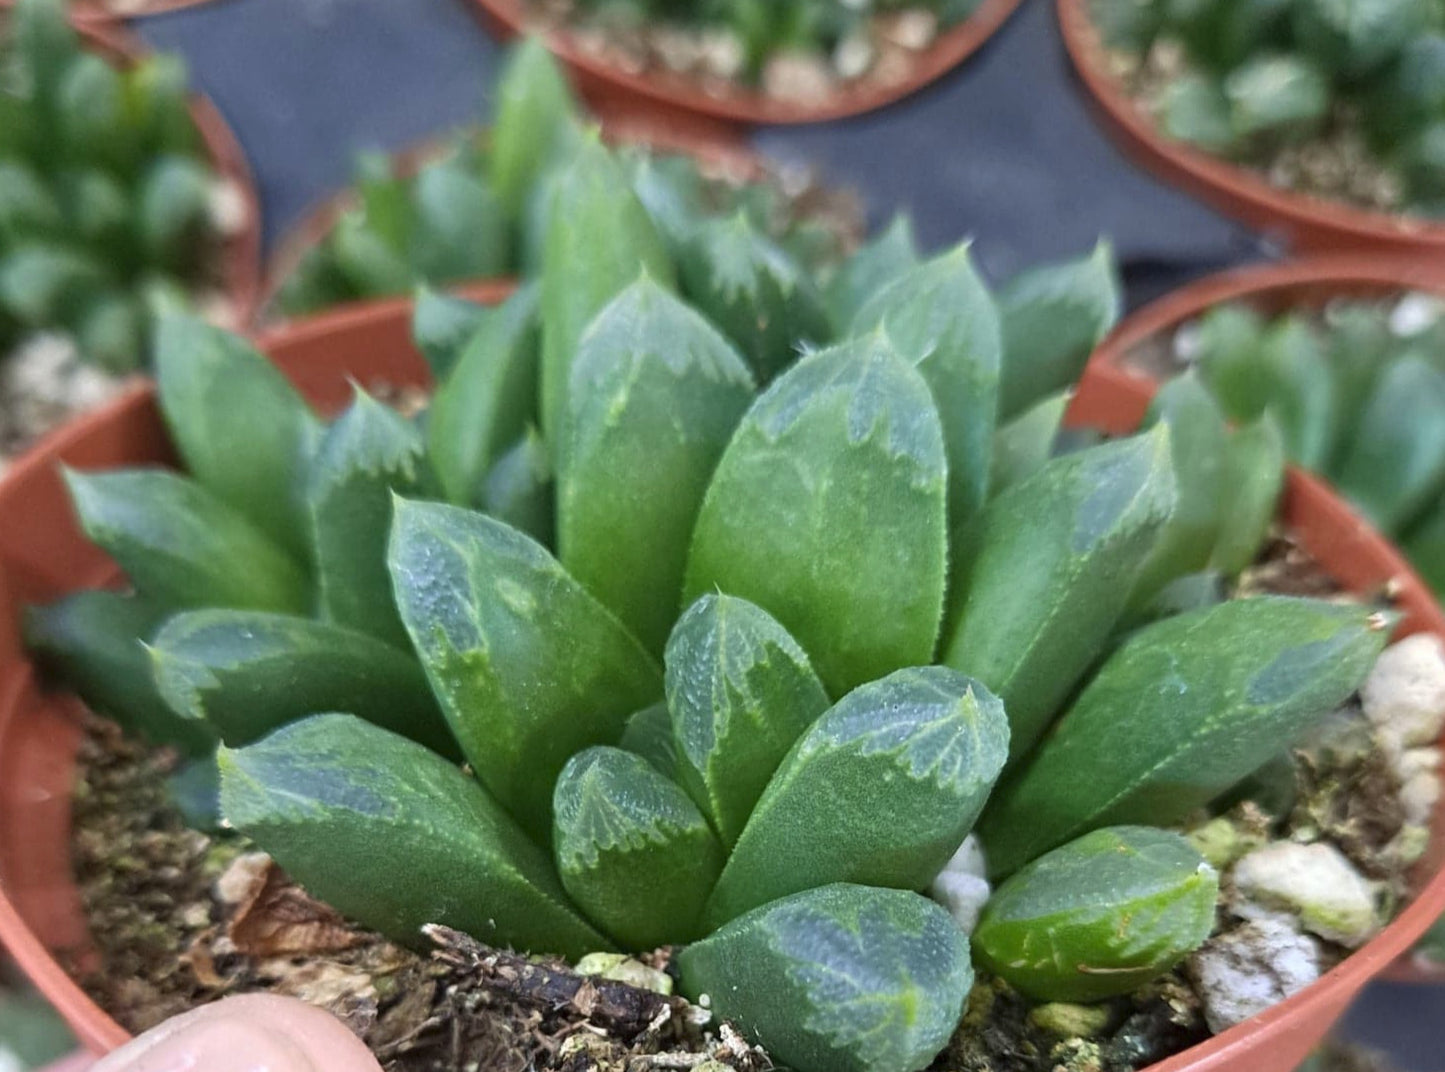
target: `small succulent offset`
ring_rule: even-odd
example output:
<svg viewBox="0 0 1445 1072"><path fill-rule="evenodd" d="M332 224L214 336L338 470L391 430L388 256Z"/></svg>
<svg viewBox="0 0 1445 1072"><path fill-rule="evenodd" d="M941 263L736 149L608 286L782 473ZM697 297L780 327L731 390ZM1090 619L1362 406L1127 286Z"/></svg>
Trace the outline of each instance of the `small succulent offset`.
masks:
<svg viewBox="0 0 1445 1072"><path fill-rule="evenodd" d="M1349 197L1374 207L1438 217L1445 212L1445 4L1438 0L1138 0L1090 0L1106 44L1143 58L1154 46L1182 50L1186 63L1160 61L1173 78L1154 102L1163 130L1208 151L1253 164L1272 165L1272 176L1285 176L1276 159L1279 151L1316 139L1330 143L1337 158L1328 172L1304 162L1292 184Z"/></svg>
<svg viewBox="0 0 1445 1072"><path fill-rule="evenodd" d="M827 285L833 329L801 357L743 352L672 290L662 239L599 145L562 176L537 283L491 311L425 298L415 328L439 381L428 415L411 422L363 394L331 423L314 416L273 368L240 341L183 320L166 324L158 357L160 405L191 476L153 470L67 475L84 529L124 568L134 592L83 593L29 615L32 649L98 709L203 757L215 746L222 815L311 891L361 923L411 944L429 922L532 952L644 951L669 943L682 989L802 1072L912 1072L927 1065L955 1031L978 964L1039 999L1092 1000L1128 991L1174 965L1209 934L1218 876L1170 826L1210 802L1354 691L1385 642L1370 607L1282 597L1209 602L1169 617L1154 594L1220 551L1247 562L1273 498L1238 490L1251 508L1201 521L1195 449L1169 446L1203 434L1192 408L1164 404L1146 434L1092 445L1060 438L1060 399L1119 308L1107 252L1027 273L991 294L962 247L920 262L894 230L850 259ZM1000 888L971 943L948 913L920 894L977 825Z"/></svg>
<svg viewBox="0 0 1445 1072"><path fill-rule="evenodd" d="M217 179L205 158L189 110L184 64L172 56L151 56L124 70L84 47L69 24L64 0L19 0L0 20L0 257L0 354L40 332L64 332L73 336L83 357L113 372L135 369L148 350L151 316L156 309L186 308L213 277L219 244L211 210Z"/></svg>
<svg viewBox="0 0 1445 1072"><path fill-rule="evenodd" d="M1277 439L1289 460L1324 475L1379 529L1397 540L1431 586L1445 592L1445 302L1423 294L1412 294L1390 301L1337 300L1321 308L1266 315L1240 302L1217 306L1180 332L1175 345L1230 420L1256 426L1258 436Z"/></svg>
<svg viewBox="0 0 1445 1072"><path fill-rule="evenodd" d="M364 155L359 164L354 204L343 210L319 243L303 252L276 296L277 311L295 316L344 302L411 292L419 283L433 286L534 272L543 255L542 246L557 187L578 155L590 152L587 118L556 62L540 43L529 39L514 50L498 83L492 127L462 133L418 167L380 154ZM784 289L808 289L804 279L819 262L839 259L844 238L824 220L803 217L775 183L713 177L692 157L631 146L617 156L623 174L666 241L668 257L678 265L699 259L693 249L724 235L741 272L764 266ZM694 263L688 276L701 275L705 268Z"/></svg>

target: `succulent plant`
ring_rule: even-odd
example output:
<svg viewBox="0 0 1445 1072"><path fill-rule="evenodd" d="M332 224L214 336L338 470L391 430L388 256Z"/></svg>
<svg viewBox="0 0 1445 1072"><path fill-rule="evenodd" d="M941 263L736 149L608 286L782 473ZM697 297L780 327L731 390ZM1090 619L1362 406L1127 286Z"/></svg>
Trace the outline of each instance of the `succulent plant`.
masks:
<svg viewBox="0 0 1445 1072"><path fill-rule="evenodd" d="M625 33L633 40L650 30L660 35L669 30L695 34L698 42L693 50L659 44L657 48L674 67L688 64L692 51L705 49L716 54L707 68L712 75L724 74L746 82L757 81L773 56L796 54L814 57L833 57L850 42L864 46L861 65L833 60L841 78L859 76L871 65L872 22L880 15L905 9L934 15L937 26L947 27L962 21L976 9L979 0L771 0L706 0L700 3L680 3L675 0L576 0L576 16L581 24L608 33Z"/></svg>
<svg viewBox="0 0 1445 1072"><path fill-rule="evenodd" d="M1337 300L1317 312L1304 309L1266 316L1243 304L1229 303L1215 307L1180 331L1175 348L1193 366L1186 378L1207 387L1224 416L1249 428L1234 435L1241 449L1220 456L1229 473L1222 485L1237 497L1254 481L1273 482L1279 454L1328 478L1375 526L1398 541L1436 591L1445 591L1445 303L1420 293L1389 301ZM1224 555L1234 567L1248 554L1247 545Z"/></svg>
<svg viewBox="0 0 1445 1072"><path fill-rule="evenodd" d="M218 180L205 156L188 108L187 76L183 63L173 56L152 55L122 69L84 45L68 22L64 0L19 0L0 21L0 263L0 354L33 335L55 331L73 336L83 358L116 373L135 369L147 353L153 312L191 304L199 291L214 287L220 245L212 211Z"/></svg>
<svg viewBox="0 0 1445 1072"><path fill-rule="evenodd" d="M135 593L82 593L29 615L31 645L97 709L202 754L216 744L222 815L310 890L359 922L414 944L424 923L445 923L497 944L567 955L674 944L681 987L801 1071L914 1072L940 1052L958 1023L974 974L968 939L942 908L920 895L977 825L1003 887L977 938L978 962L1031 994L1093 1000L1129 990L1176 963L1206 936L1214 873L1178 836L1119 824L1170 824L1224 792L1354 691L1385 640L1371 607L1280 597L1231 600L1164 618L1152 589L1258 545L1274 499L1252 484L1207 526L1180 511L1206 474L1171 451L1171 441L1201 441L1199 406L1162 401L1148 432L1059 454L1057 391L1067 386L1117 308L1105 254L1034 273L992 296L961 247L917 264L890 231L836 277L858 301L841 338L781 364L745 354L675 293L607 152L594 142L563 178L540 282L491 311L430 297L417 308L416 335L439 375L432 418L409 422L363 394L329 424L309 414L275 370L238 340L183 322L161 332L160 405L191 476L153 472L68 475L85 529L124 566ZM992 489L994 442L1007 443L1007 487ZM270 397L242 432L230 402ZM1066 934L1070 957L1039 956L1052 933ZM1013 421L998 425L1000 383L1012 387ZM551 511L500 511L525 498Z"/></svg>
<svg viewBox="0 0 1445 1072"><path fill-rule="evenodd" d="M576 181L597 182L596 196L615 197L611 184L629 185L638 201L627 212L647 219L659 247L655 262L663 274L687 269L688 284L715 303L730 302L740 324L761 300L794 308L793 286L811 291L812 268L840 257L844 239L835 225L797 210L776 182L762 177L743 181L711 172L693 157L630 145L617 154L614 175L602 176L592 164L574 168L575 157L597 153L588 118L553 58L539 42L527 40L513 51L499 80L491 128L460 132L419 160L366 153L359 161L352 202L342 209L318 243L303 251L275 297L278 312L295 316L343 302L411 292L418 284L438 287L462 281L535 273L545 261L544 236L556 203L568 212L581 205ZM729 251L713 241L710 229L725 227L736 245ZM588 217L632 231L627 222ZM771 343L785 355L791 338ZM621 264L630 264L626 246L617 249Z"/></svg>
<svg viewBox="0 0 1445 1072"><path fill-rule="evenodd" d="M1106 44L1143 58L1156 46L1182 49L1184 64L1160 58L1157 66L1168 82L1152 103L1166 133L1217 154L1269 168L1273 181L1346 196L1376 207L1434 216L1445 214L1445 5L1439 0L1216 0L1179 3L1169 0L1090 0ZM1332 147L1315 154L1326 162L1317 168L1301 158L1298 170L1280 163L1280 153L1315 139Z"/></svg>

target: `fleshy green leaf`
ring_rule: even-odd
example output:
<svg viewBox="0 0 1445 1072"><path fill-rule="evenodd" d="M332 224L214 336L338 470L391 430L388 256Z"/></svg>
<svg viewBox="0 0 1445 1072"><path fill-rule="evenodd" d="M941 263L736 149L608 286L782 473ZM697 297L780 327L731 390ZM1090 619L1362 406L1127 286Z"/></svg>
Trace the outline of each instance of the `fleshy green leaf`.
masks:
<svg viewBox="0 0 1445 1072"><path fill-rule="evenodd" d="M748 411L719 463L700 512L688 563L685 603L713 589L751 600L776 618L808 652L821 679L834 696L900 667L930 662L939 626L946 564L946 469L942 429L925 382L880 334L805 358L776 380Z"/></svg>
<svg viewBox="0 0 1445 1072"><path fill-rule="evenodd" d="M1152 402L1145 420L1146 427L1161 424L1168 426L1172 464L1176 477L1177 503L1154 548L1140 567L1131 600L1135 607L1144 605L1173 579L1200 570L1209 562L1222 523L1223 477L1228 430L1222 412L1213 397L1191 372L1165 383Z"/></svg>
<svg viewBox="0 0 1445 1072"><path fill-rule="evenodd" d="M1051 459L1071 394L1065 391L1047 397L1001 426L995 434L990 485L991 494L996 495L1005 489L1021 482L1039 471Z"/></svg>
<svg viewBox="0 0 1445 1072"><path fill-rule="evenodd" d="M1326 471L1338 465L1356 438L1359 421L1381 375L1398 344L1389 327L1387 310L1382 306L1351 301L1327 306L1323 312L1329 370L1333 383L1335 429L1333 455Z"/></svg>
<svg viewBox="0 0 1445 1072"><path fill-rule="evenodd" d="M827 285L825 299L831 321L836 331L841 333L848 329L857 311L889 283L914 269L919 263L920 259L911 218L899 214L882 233L858 250L842 264Z"/></svg>
<svg viewBox="0 0 1445 1072"><path fill-rule="evenodd" d="M1427 0L1297 0L1293 7L1293 29L1300 48L1321 63L1324 68L1345 79L1357 79L1376 70L1399 53L1406 43L1434 23L1438 27L1438 13Z"/></svg>
<svg viewBox="0 0 1445 1072"><path fill-rule="evenodd" d="M155 161L142 179L136 207L139 236L149 256L158 263L170 267L188 267L206 223L213 178L208 168L200 162L181 157L163 157Z"/></svg>
<svg viewBox="0 0 1445 1072"><path fill-rule="evenodd" d="M1042 1001L1091 1002L1131 992L1169 970L1206 940L1213 929L1219 882L1215 871L1180 835L1146 827L1115 827L1095 831L1042 856L1012 876L989 898L973 936L973 948L981 964L1029 996Z"/></svg>
<svg viewBox="0 0 1445 1072"><path fill-rule="evenodd" d="M1016 416L1075 383L1092 351L1118 320L1122 307L1121 290L1112 245L1101 240L1088 257L1037 268L1019 274L1000 290L998 300L1003 342L998 411L1004 420Z"/></svg>
<svg viewBox="0 0 1445 1072"><path fill-rule="evenodd" d="M443 754L460 755L417 661L367 634L310 619L265 613L204 609L176 615L161 628L150 645L155 681L163 697L178 715L208 724L231 747L247 744L279 726L320 711L342 711L415 740Z"/></svg>
<svg viewBox="0 0 1445 1072"><path fill-rule="evenodd" d="M541 397L542 430L555 451L561 422L566 412L572 364L583 332L606 304L645 272L664 287L673 285L673 268L662 241L621 167L594 135L584 141L568 165L549 186L550 205L540 277L540 297L542 320Z"/></svg>
<svg viewBox="0 0 1445 1072"><path fill-rule="evenodd" d="M1170 520L1176 499L1169 438L1163 431L1090 448L1056 460L994 500L983 513L978 546L956 627L944 651L944 663L979 679L1002 698L1011 728L1010 757L1017 760L1036 743L1073 689L1104 648L1126 602L1140 564Z"/></svg>
<svg viewBox="0 0 1445 1072"><path fill-rule="evenodd" d="M828 698L801 647L771 616L751 603L727 595L711 594L698 599L681 618L668 641L665 657L665 681L675 749L676 780L687 790L729 849L735 844L766 785L798 738L829 707Z"/></svg>
<svg viewBox="0 0 1445 1072"><path fill-rule="evenodd" d="M472 301L441 292L424 285L417 289L412 320L412 342L425 358L436 380L442 383L451 372L466 346L491 317L491 311L488 307Z"/></svg>
<svg viewBox="0 0 1445 1072"><path fill-rule="evenodd" d="M401 253L391 248L377 231L373 230L364 216L356 211L347 211L339 217L329 238L337 270L357 297L376 297L409 292L415 282L413 270Z"/></svg>
<svg viewBox="0 0 1445 1072"><path fill-rule="evenodd" d="M284 375L243 339L191 317L171 316L159 321L154 354L159 405L185 466L198 481L302 561L310 556L310 523L305 501L307 463L321 430L320 423Z"/></svg>
<svg viewBox="0 0 1445 1072"><path fill-rule="evenodd" d="M967 242L897 278L860 309L852 325L856 336L882 328L903 358L917 367L932 394L941 421L947 457L949 518L954 528L976 515L986 498L998 404L1001 345L999 311L973 265Z"/></svg>
<svg viewBox="0 0 1445 1072"><path fill-rule="evenodd" d="M647 760L658 771L671 780L675 781L679 758L677 745L674 738L671 715L665 702L659 702L642 709L629 717L617 746Z"/></svg>
<svg viewBox="0 0 1445 1072"><path fill-rule="evenodd" d="M538 362L537 293L535 287L523 287L496 310L482 310L480 317L468 318L471 329L452 351L454 363L436 391L429 409L426 435L429 457L447 499L459 505L476 506L481 500L485 476L505 451L519 441L537 418ZM440 317L440 309L433 303L432 321ZM419 304L417 326L420 331L422 309Z"/></svg>
<svg viewBox="0 0 1445 1072"><path fill-rule="evenodd" d="M415 210L414 230L410 239L411 261L422 278L436 282L445 282L496 277L506 272L511 263L511 235L506 215L491 188L480 179L465 160L455 154L421 169L414 180L413 195Z"/></svg>
<svg viewBox="0 0 1445 1072"><path fill-rule="evenodd" d="M1285 459L1283 438L1272 416L1267 414L1257 421L1239 428L1230 436L1225 452L1222 483L1221 522L1218 538L1210 559L1210 566L1228 576L1237 576L1255 560L1274 518L1285 477Z"/></svg>
<svg viewBox="0 0 1445 1072"><path fill-rule="evenodd" d="M422 746L345 714L320 714L283 727L252 746L220 750L222 812L232 826L268 853L309 892L361 924L414 947L421 944L420 927L434 923L456 928L491 944L576 957L610 945L571 908L545 850L535 845L471 777Z"/></svg>
<svg viewBox="0 0 1445 1072"><path fill-rule="evenodd" d="M391 528L393 495L426 494L435 485L418 430L409 422L357 386L351 406L326 430L317 450L310 477L309 492L321 612L330 621L406 648L407 636L396 609L391 580L385 564L385 551Z"/></svg>
<svg viewBox="0 0 1445 1072"><path fill-rule="evenodd" d="M629 715L662 696L659 669L638 642L540 546L523 534L482 515L445 505L397 500L389 560L401 614L449 722L480 781L532 835L544 841L550 834L552 788L566 760L586 746L617 742Z"/></svg>
<svg viewBox="0 0 1445 1072"><path fill-rule="evenodd" d="M311 591L305 576L292 560L251 523L197 483L172 472L156 469L138 469L84 474L68 470L65 475L74 506L87 536L115 559L141 592L164 608L221 607L303 613L310 611Z"/></svg>
<svg viewBox="0 0 1445 1072"><path fill-rule="evenodd" d="M683 254L680 269L682 285L691 302L725 333L747 358L760 383L767 383L790 364L804 345L828 343L832 334L823 302L810 277L784 250L756 230L745 212L740 211L729 219L706 219L697 226Z"/></svg>
<svg viewBox="0 0 1445 1072"><path fill-rule="evenodd" d="M1339 489L1380 529L1391 534L1407 524L1438 495L1445 480L1445 376L1419 354L1409 354L1398 359L1383 373L1375 391L1362 413L1353 445L1334 474Z"/></svg>
<svg viewBox="0 0 1445 1072"><path fill-rule="evenodd" d="M496 519L524 533L545 546L555 546L555 488L546 445L534 429L529 428L524 436L497 460L487 474L480 499L479 508Z"/></svg>
<svg viewBox="0 0 1445 1072"><path fill-rule="evenodd" d="M1244 777L1349 697L1371 669L1387 638L1386 623L1368 607L1279 596L1235 600L1149 625L1136 632L1110 657L1026 765L996 792L979 826L993 873L1005 876L1046 851L1094 828L1126 823L1173 824Z"/></svg>
<svg viewBox="0 0 1445 1072"><path fill-rule="evenodd" d="M1249 307L1237 304L1226 304L1214 307L1201 317L1197 325L1195 364L1200 378L1209 388L1227 417L1237 422L1252 421L1262 414L1272 394L1270 375L1259 354L1265 329L1261 316Z"/></svg>
<svg viewBox="0 0 1445 1072"><path fill-rule="evenodd" d="M582 338L573 363L568 409L559 446L558 542L560 562L651 651L659 655L678 614L689 543L709 479L736 426L753 398L753 379L741 357L707 321L649 279L642 278L607 305Z"/></svg>
<svg viewBox="0 0 1445 1072"><path fill-rule="evenodd" d="M491 185L502 205L514 219L521 216L528 197L554 153L558 139L578 120L578 108L564 76L544 44L537 38L527 38L511 52L498 82L489 161Z"/></svg>
<svg viewBox="0 0 1445 1072"><path fill-rule="evenodd" d="M49 605L27 608L24 620L25 644L43 671L65 682L92 710L117 722L126 731L159 745L173 745L191 755L208 753L214 745L214 735L206 728L175 716L156 689L144 646L164 619L164 610L140 597L105 591L79 591Z"/></svg>
<svg viewBox="0 0 1445 1072"><path fill-rule="evenodd" d="M802 1072L916 1072L929 1064L951 1037L974 979L967 937L942 908L915 893L839 884L808 891L762 907L678 954L684 992L697 1001L706 993L716 1016L735 1022L776 1059Z"/></svg>
<svg viewBox="0 0 1445 1072"><path fill-rule="evenodd" d="M1288 315L1278 319L1262 339L1259 353L1272 382L1269 408L1277 417L1289 460L1312 470L1320 470L1332 455L1336 413L1333 380L1329 372L1322 343L1311 324L1300 315Z"/></svg>
<svg viewBox="0 0 1445 1072"><path fill-rule="evenodd" d="M568 762L557 781L554 799L556 859L564 887L588 918L628 949L646 950L699 938L702 908L723 865L725 853L713 831L686 793L641 757L617 748L601 746L587 749Z"/></svg>
<svg viewBox="0 0 1445 1072"><path fill-rule="evenodd" d="M1009 725L1001 702L977 682L945 667L914 667L857 688L817 720L792 749L764 791L708 903L706 920L715 927L767 902L808 888L841 881L907 889L924 888L956 851L971 828L1006 760Z"/></svg>
<svg viewBox="0 0 1445 1072"><path fill-rule="evenodd" d="M1291 55L1263 54L1248 59L1224 78L1222 86L1230 111L1231 124L1238 135L1245 138L1267 136L1288 141L1305 140L1326 121L1331 107L1331 87L1325 72L1307 60Z"/></svg>
<svg viewBox="0 0 1445 1072"><path fill-rule="evenodd" d="M1168 84L1162 92L1157 105L1161 129L1169 136L1211 152L1227 153L1237 145L1238 137L1231 114L1230 103L1217 79L1206 74L1186 73Z"/></svg>
<svg viewBox="0 0 1445 1072"><path fill-rule="evenodd" d="M79 297L87 293L92 293L107 284L107 273L102 265L72 249L56 245L31 243L8 252L0 266L0 312L8 311L20 322L37 328L60 318L66 305L73 307Z"/></svg>

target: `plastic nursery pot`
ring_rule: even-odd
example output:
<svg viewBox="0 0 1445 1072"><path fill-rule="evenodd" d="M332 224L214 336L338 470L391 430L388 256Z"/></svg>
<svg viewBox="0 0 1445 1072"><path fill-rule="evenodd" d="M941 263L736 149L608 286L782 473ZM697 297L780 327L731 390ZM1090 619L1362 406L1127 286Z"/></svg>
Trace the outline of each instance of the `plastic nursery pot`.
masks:
<svg viewBox="0 0 1445 1072"><path fill-rule="evenodd" d="M1056 0L1065 46L1107 132L1130 160L1216 209L1280 241L1295 253L1384 252L1445 259L1445 223L1364 209L1339 200L1286 190L1270 183L1263 175L1168 137L1156 125L1152 116L1129 97L1103 61L1104 47L1089 14L1089 0Z"/></svg>
<svg viewBox="0 0 1445 1072"><path fill-rule="evenodd" d="M206 96L192 92L188 111L202 139L206 156L217 175L239 193L244 207L244 221L236 232L222 238L218 281L234 312L234 328L243 329L254 323L262 293L262 234L260 205L253 177L242 148L216 106ZM145 46L111 19L100 17L96 8L87 6L72 13L72 22L88 48L122 68L136 64L146 53ZM0 0L0 21L14 1Z"/></svg>
<svg viewBox="0 0 1445 1072"><path fill-rule="evenodd" d="M114 579L115 568L78 531L55 467L59 461L86 467L165 463L171 458L151 387L139 386L121 399L45 439L0 479L0 702L0 940L91 1049L102 1051L123 1043L127 1034L85 995L57 960L85 963L87 930L68 862L69 809L79 731L77 702L40 689L20 644L14 620L23 604ZM1430 852L1420 870L1422 893L1379 936L1314 985L1251 1021L1152 1067L1151 1072L1251 1072L1290 1069L1308 1053L1361 987L1414 941L1445 906L1445 823L1436 823ZM351 379L402 386L426 383L426 365L409 343L409 301L402 299L335 312L269 333L262 347L319 407L333 410L345 403ZM1405 629L1445 630L1445 617L1396 552L1317 481L1292 473L1282 515L1325 568L1350 589L1373 594L1388 583L1405 615ZM1072 418L1121 433L1136 426L1148 402L1149 385L1101 367L1082 385ZM496 300L506 287L472 288L473 298Z"/></svg>
<svg viewBox="0 0 1445 1072"><path fill-rule="evenodd" d="M930 46L918 53L907 76L890 84L843 85L825 99L814 103L780 101L741 84L704 87L694 78L659 70L634 72L581 46L575 36L563 27L542 27L527 9L527 0L469 0L483 12L489 25L508 36L530 31L541 33L551 51L576 72L583 90L598 107L649 104L653 109L708 117L712 120L753 125L811 123L843 118L876 110L913 94L950 71L979 49L1019 6L1021 0L984 0L963 22L942 32Z"/></svg>
<svg viewBox="0 0 1445 1072"><path fill-rule="evenodd" d="M593 109L602 122L602 132L609 142L619 145L644 146L667 153L690 156L712 172L739 181L755 181L767 172L762 159L734 132L693 125L673 123L653 114ZM308 250L321 243L344 213L358 204L358 196L349 187L333 195L306 213L279 241L267 265L258 315L264 323L275 320L273 303L285 281L297 267ZM446 152L450 142L441 138L430 138L400 152L397 157L402 174L411 175Z"/></svg>

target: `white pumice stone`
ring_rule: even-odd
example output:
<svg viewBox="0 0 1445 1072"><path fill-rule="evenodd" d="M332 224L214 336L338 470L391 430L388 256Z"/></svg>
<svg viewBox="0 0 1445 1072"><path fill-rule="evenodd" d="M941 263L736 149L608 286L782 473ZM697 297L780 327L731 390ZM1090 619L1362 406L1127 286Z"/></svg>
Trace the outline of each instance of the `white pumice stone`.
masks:
<svg viewBox="0 0 1445 1072"><path fill-rule="evenodd" d="M1267 1009L1314 982L1321 975L1320 949L1316 941L1277 917L1252 921L1211 939L1188 960L1188 969L1203 1005L1205 1018L1212 1032L1219 1033Z"/></svg>
<svg viewBox="0 0 1445 1072"><path fill-rule="evenodd" d="M966 934L971 934L976 927L982 910L991 895L991 887L985 876L987 870L982 848L976 837L970 835L935 879L930 888L932 898L945 907Z"/></svg>
<svg viewBox="0 0 1445 1072"><path fill-rule="evenodd" d="M1387 648L1381 655L1361 689L1361 701L1366 715L1376 727L1386 745L1400 749L1434 744L1445 724L1445 644L1434 634L1415 634Z"/></svg>
<svg viewBox="0 0 1445 1072"><path fill-rule="evenodd" d="M1368 940L1379 928L1375 889L1336 848L1326 843L1302 844L1285 841L1268 845L1241 858L1231 873L1235 900L1230 909L1241 918L1256 919L1284 912L1295 918L1303 929L1353 949Z"/></svg>

